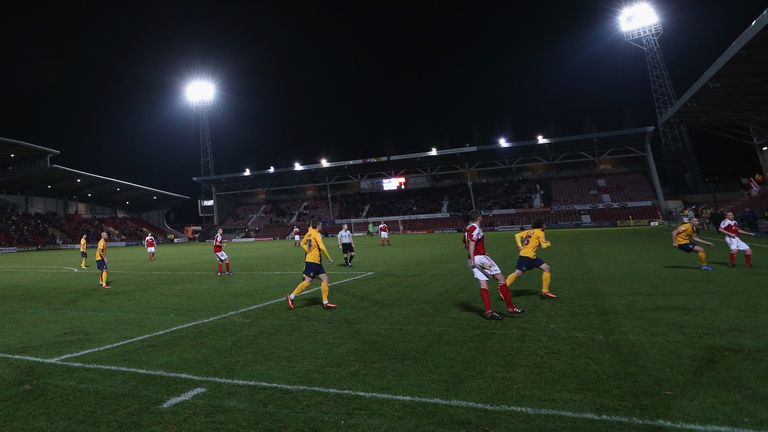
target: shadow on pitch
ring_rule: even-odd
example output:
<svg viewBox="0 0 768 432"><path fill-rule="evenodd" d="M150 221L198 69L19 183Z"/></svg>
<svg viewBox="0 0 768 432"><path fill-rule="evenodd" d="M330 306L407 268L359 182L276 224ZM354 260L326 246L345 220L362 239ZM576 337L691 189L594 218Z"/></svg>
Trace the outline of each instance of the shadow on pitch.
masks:
<svg viewBox="0 0 768 432"><path fill-rule="evenodd" d="M484 318L485 316L485 310L482 308L472 304L462 302L457 305L458 308L463 311L469 313L475 314L480 316Z"/></svg>
<svg viewBox="0 0 768 432"><path fill-rule="evenodd" d="M539 291L538 291L531 289L521 289L517 290L510 290L513 299L517 297L520 297L535 296L539 294Z"/></svg>
<svg viewBox="0 0 768 432"><path fill-rule="evenodd" d="M690 270L701 271L697 265L667 265L662 268L669 269L686 270ZM725 262L712 262L708 264L714 267L723 267L728 268L729 264Z"/></svg>
<svg viewBox="0 0 768 432"><path fill-rule="evenodd" d="M298 309L302 308L311 307L321 306L322 302L321 298L317 297L312 297L310 298L306 298L299 300L298 299L295 303L295 307Z"/></svg>

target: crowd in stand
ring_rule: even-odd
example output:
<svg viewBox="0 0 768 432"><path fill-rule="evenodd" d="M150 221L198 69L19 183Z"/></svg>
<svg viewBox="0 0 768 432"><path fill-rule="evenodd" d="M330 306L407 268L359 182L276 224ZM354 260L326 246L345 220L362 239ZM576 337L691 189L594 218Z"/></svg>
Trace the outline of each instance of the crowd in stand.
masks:
<svg viewBox="0 0 768 432"><path fill-rule="evenodd" d="M5 247L13 246L34 247L56 244L57 242L56 236L49 232L48 227L57 225L60 217L55 213L41 213L33 214L17 211L13 209L0 207L0 246Z"/></svg>
<svg viewBox="0 0 768 432"><path fill-rule="evenodd" d="M111 241L139 241L144 239L148 229L140 226L129 218L120 217L108 218L83 218L73 214L64 219L54 212L36 213L21 212L12 208L0 207L0 247L38 247L68 243L78 243L84 233L90 241L96 241L102 231L109 232ZM162 232L158 229L154 231L157 238L161 238ZM143 225L152 226L144 222Z"/></svg>

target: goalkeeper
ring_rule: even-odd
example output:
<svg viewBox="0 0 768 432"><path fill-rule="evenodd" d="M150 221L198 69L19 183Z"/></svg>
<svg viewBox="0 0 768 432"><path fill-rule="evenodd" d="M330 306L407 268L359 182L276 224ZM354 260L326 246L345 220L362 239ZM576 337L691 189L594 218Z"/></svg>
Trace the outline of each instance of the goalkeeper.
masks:
<svg viewBox="0 0 768 432"><path fill-rule="evenodd" d="M519 256L515 272L510 274L506 280L507 286L511 288L512 285L518 277L522 276L525 271L537 268L542 269L542 286L541 297L544 299L554 299L558 297L550 291L551 271L550 266L544 261L537 257L536 253L539 247L546 249L551 246L550 242L546 240L542 220L536 220L532 225L530 230L523 231L515 235L515 239L519 250Z"/></svg>

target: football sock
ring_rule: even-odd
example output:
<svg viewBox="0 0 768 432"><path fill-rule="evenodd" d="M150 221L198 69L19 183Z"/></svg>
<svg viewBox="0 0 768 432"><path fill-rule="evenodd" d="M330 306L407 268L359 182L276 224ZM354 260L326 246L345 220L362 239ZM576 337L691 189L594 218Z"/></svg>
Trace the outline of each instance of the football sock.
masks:
<svg viewBox="0 0 768 432"><path fill-rule="evenodd" d="M485 308L486 313L488 313L492 312L491 302L490 299L489 290L481 287L480 291L481 297L483 301Z"/></svg>
<svg viewBox="0 0 768 432"><path fill-rule="evenodd" d="M228 261L226 264L226 271L229 272L230 272L230 264Z"/></svg>
<svg viewBox="0 0 768 432"><path fill-rule="evenodd" d="M105 286L107 283L107 271L103 271L102 274L101 279L102 277L102 286Z"/></svg>
<svg viewBox="0 0 768 432"><path fill-rule="evenodd" d="M512 285L515 281L517 279L517 275L515 273L511 273L506 279L506 284L508 287Z"/></svg>
<svg viewBox="0 0 768 432"><path fill-rule="evenodd" d="M701 266L707 265L707 262L706 255L703 251L697 253L699 262Z"/></svg>
<svg viewBox="0 0 768 432"><path fill-rule="evenodd" d="M751 267L752 261L752 255L750 254L745 254L745 260L746 266L747 268Z"/></svg>
<svg viewBox="0 0 768 432"><path fill-rule="evenodd" d="M351 264L352 261L355 255L353 254L351 254L349 258L349 263Z"/></svg>
<svg viewBox="0 0 768 432"><path fill-rule="evenodd" d="M512 299L511 294L507 285L505 284L499 284L498 289L499 287L499 291L504 299L508 309L512 309L516 307L512 301Z"/></svg>
<svg viewBox="0 0 768 432"><path fill-rule="evenodd" d="M551 279L551 272L543 272L542 275L542 292L544 293L548 293Z"/></svg>
<svg viewBox="0 0 768 432"><path fill-rule="evenodd" d="M735 266L737 253L731 252L729 256L729 260L730 264L732 267Z"/></svg>
<svg viewBox="0 0 768 432"><path fill-rule="evenodd" d="M220 262L218 265L218 273L221 273L222 271L222 265Z"/></svg>
<svg viewBox="0 0 768 432"><path fill-rule="evenodd" d="M86 258L83 258L82 260L81 267L85 267L86 262Z"/></svg>
<svg viewBox="0 0 768 432"><path fill-rule="evenodd" d="M293 299L302 292L308 287L310 286L311 282L303 281L301 283L300 282L291 294L289 298Z"/></svg>
<svg viewBox="0 0 768 432"><path fill-rule="evenodd" d="M345 256L344 261L347 266L349 263L349 258Z"/></svg>
<svg viewBox="0 0 768 432"><path fill-rule="evenodd" d="M324 281L321 283L321 287L322 299L323 304L327 304L328 302L329 287L329 283Z"/></svg>

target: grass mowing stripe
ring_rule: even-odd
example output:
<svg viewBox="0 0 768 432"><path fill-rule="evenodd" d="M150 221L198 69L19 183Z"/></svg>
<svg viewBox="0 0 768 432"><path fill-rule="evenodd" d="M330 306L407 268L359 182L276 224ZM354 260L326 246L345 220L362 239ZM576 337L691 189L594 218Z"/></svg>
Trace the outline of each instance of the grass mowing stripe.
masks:
<svg viewBox="0 0 768 432"><path fill-rule="evenodd" d="M36 266L34 267L0 267L0 271L13 272L38 272L67 273L74 272L90 274L98 270L84 271L69 267ZM205 274L212 275L216 272L208 271L145 271L141 270L137 271L125 270L109 270L109 273L155 274ZM301 275L301 270L295 271L247 271L237 272L237 274L292 274ZM345 271L340 273L334 272L326 272L329 274L365 274L369 272L361 271Z"/></svg>
<svg viewBox="0 0 768 432"><path fill-rule="evenodd" d="M239 314L274 304L285 300L284 296L261 304L251 306L204 319L176 326L171 328L140 336L103 346L65 355L50 360L59 361L109 349L121 346L149 338L158 336L179 330L207 323ZM329 286L341 284L369 276L374 274L374 272L368 272L364 274L332 283ZM320 290L320 286L312 289L304 291L301 295Z"/></svg>
<svg viewBox="0 0 768 432"><path fill-rule="evenodd" d="M767 432L758 430L718 425L709 425L665 420L579 412L551 409L489 404L469 401L358 391L313 386L293 385L257 381L199 376L189 374L116 366L70 362L0 353L0 358L87 369L105 370L188 380L238 386L246 386L300 392L309 392L402 402L429 404L449 407L524 414L534 416L562 417L566 418L641 426L646 426L703 432Z"/></svg>
<svg viewBox="0 0 768 432"><path fill-rule="evenodd" d="M200 387L194 389L179 396L169 399L160 407L165 408L169 408L181 402L189 400L195 396L199 394L204 393L207 389Z"/></svg>

